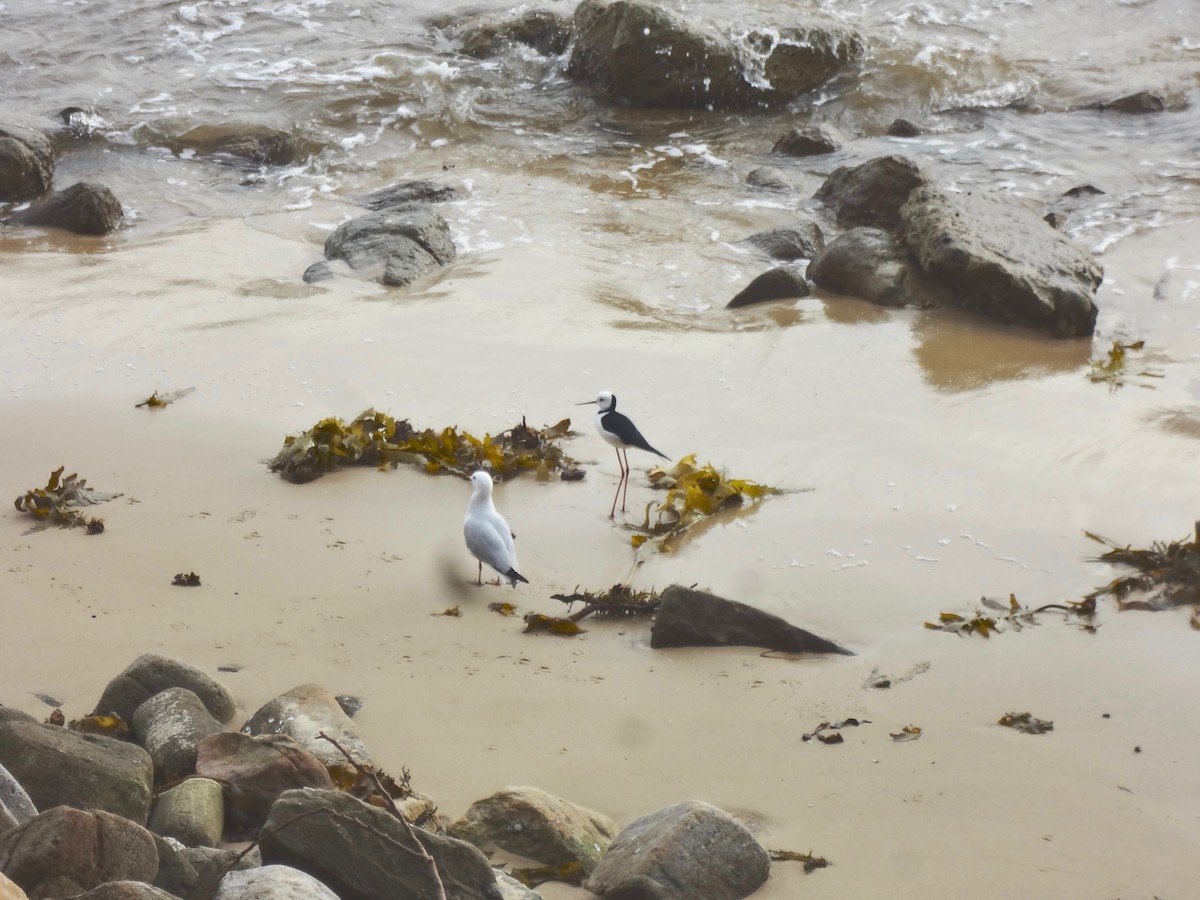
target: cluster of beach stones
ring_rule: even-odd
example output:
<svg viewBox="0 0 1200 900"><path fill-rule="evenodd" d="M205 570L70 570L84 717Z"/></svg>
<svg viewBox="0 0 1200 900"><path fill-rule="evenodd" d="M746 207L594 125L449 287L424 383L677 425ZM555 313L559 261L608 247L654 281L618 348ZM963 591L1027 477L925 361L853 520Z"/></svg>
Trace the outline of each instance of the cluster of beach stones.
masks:
<svg viewBox="0 0 1200 900"><path fill-rule="evenodd" d="M377 772L350 716L359 704L317 685L302 685L268 702L235 731L225 730L237 707L229 691L203 671L179 660L143 654L108 684L92 716L129 723L128 733L117 737L65 727L59 713L46 722L0 705L0 900L78 897L90 900L330 900L437 900L534 900L540 895L509 876L484 853L498 851L581 876L588 891L604 896L734 900L754 892L769 876L769 855L742 823L710 804L691 800L653 812L620 831L608 817L531 787L509 788L477 802L457 822L440 821L431 798L409 790L391 805L352 790L364 771Z"/></svg>

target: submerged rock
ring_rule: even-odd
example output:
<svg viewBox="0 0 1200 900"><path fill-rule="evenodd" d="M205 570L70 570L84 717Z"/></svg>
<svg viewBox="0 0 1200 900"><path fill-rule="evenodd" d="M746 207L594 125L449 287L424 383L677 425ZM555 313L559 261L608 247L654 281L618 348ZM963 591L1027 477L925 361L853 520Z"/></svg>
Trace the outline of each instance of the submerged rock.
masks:
<svg viewBox="0 0 1200 900"><path fill-rule="evenodd" d="M795 228L785 229L775 229L754 234L743 240L772 258L782 260L813 259L824 245L824 236L818 225L813 222L805 222Z"/></svg>
<svg viewBox="0 0 1200 900"><path fill-rule="evenodd" d="M427 203L447 201L457 198L457 193L454 188L428 180L422 179L404 182L381 189L359 198L358 202L369 209L376 211L396 207L405 207L418 203Z"/></svg>
<svg viewBox="0 0 1200 900"><path fill-rule="evenodd" d="M793 185L783 172L773 167L759 167L750 171L746 176L746 183L753 186L776 191L789 192L793 189Z"/></svg>
<svg viewBox="0 0 1200 900"><path fill-rule="evenodd" d="M114 232L120 225L123 218L122 206L110 189L102 185L80 182L37 201L28 208L13 215L9 221L13 224L60 228L77 234L97 236Z"/></svg>
<svg viewBox="0 0 1200 900"><path fill-rule="evenodd" d="M963 308L979 311L1001 321L1039 329L1060 338L1092 335L1098 311L1093 298L1102 280L1102 268L1066 238L1012 198L990 194L952 194L927 186L914 191L901 211L902 237L927 278L940 284Z"/></svg>
<svg viewBox="0 0 1200 900"><path fill-rule="evenodd" d="M0 202L20 202L37 197L50 189L55 169L56 159L52 143L44 134L28 129L11 125L0 126Z"/></svg>
<svg viewBox="0 0 1200 900"><path fill-rule="evenodd" d="M796 157L804 157L832 153L841 147L841 140L829 127L818 125L807 126L794 128L776 141L772 148L772 152L777 154Z"/></svg>
<svg viewBox="0 0 1200 900"><path fill-rule="evenodd" d="M356 273L390 286L406 286L431 271L454 260L456 253L447 221L435 212L419 205L386 209L343 222L327 239L324 249L326 260L342 260ZM304 280L309 283L322 280L332 274L328 264L318 262L304 272Z"/></svg>
<svg viewBox="0 0 1200 900"><path fill-rule="evenodd" d="M695 646L753 646L788 652L851 654L832 642L790 624L781 618L735 601L730 601L712 594L672 584L661 593L661 600L651 632L651 647L656 648Z"/></svg>
<svg viewBox="0 0 1200 900"><path fill-rule="evenodd" d="M180 148L193 150L201 155L227 158L259 165L289 165L305 154L305 149L300 141L285 131L261 125L221 124L198 126L179 136L176 143Z"/></svg>
<svg viewBox="0 0 1200 900"><path fill-rule="evenodd" d="M757 890L768 878L771 863L767 852L747 829L719 808L699 801L688 801L658 810L639 819L622 830L583 887L597 895L642 900L740 900Z"/></svg>
<svg viewBox="0 0 1200 900"><path fill-rule="evenodd" d="M540 8L519 9L499 18L483 15L461 21L438 23L452 39L459 40L462 54L478 59L484 59L500 56L515 45L528 47L546 56L559 56L567 49L571 32L570 20L551 10Z"/></svg>
<svg viewBox="0 0 1200 900"><path fill-rule="evenodd" d="M865 52L861 38L846 29L817 24L749 32L738 43L644 0L583 0L576 9L573 25L573 44L567 72L570 77L614 98L635 106L698 109L732 109L782 105L823 83Z"/></svg>
<svg viewBox="0 0 1200 900"><path fill-rule="evenodd" d="M801 298L809 295L810 291L808 284L802 272L797 268L783 266L771 269L759 275L729 301L726 308L738 308L766 301Z"/></svg>
<svg viewBox="0 0 1200 900"><path fill-rule="evenodd" d="M1161 95L1151 91L1143 90L1111 100L1102 101L1092 104L1087 108L1101 111L1131 114L1156 113L1165 111L1167 107L1166 101Z"/></svg>

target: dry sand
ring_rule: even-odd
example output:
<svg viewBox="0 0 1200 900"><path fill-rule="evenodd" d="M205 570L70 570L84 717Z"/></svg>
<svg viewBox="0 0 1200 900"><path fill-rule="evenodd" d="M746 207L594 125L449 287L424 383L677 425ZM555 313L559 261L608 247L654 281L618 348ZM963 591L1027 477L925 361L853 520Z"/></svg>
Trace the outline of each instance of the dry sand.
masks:
<svg viewBox="0 0 1200 900"><path fill-rule="evenodd" d="M1197 636L1183 612L1120 615L1105 603L1095 635L1048 616L1041 627L984 641L931 632L921 626L943 610L970 613L982 593L1038 604L1076 598L1116 573L1093 562L1084 527L1133 544L1186 536L1200 511L1200 486L1190 475L1197 433L1187 369L1191 323L1145 324L1177 335L1157 388L1111 391L1082 377L1093 348L993 330L943 312L883 312L847 299L694 317L695 328L656 325L605 285L605 272L531 244L469 259L406 293L347 281L311 288L297 283L316 248L235 222L98 253L46 243L3 257L0 358L4 478L9 498L39 484L60 464L122 497L99 508L106 533L26 532L28 520L9 507L2 524L0 702L45 717L37 692L60 697L69 717L89 712L105 682L141 652L167 653L221 676L248 715L274 695L308 681L363 698L359 730L384 770L405 768L449 817L505 785L532 784L626 822L666 804L697 797L749 818L766 846L819 853L834 865L811 875L781 862L756 897L1194 897L1200 810ZM426 426L456 425L477 433L573 417L582 433L567 451L590 464L583 484L514 482L497 487L497 504L513 526L527 587L467 587L476 570L460 539L468 485L414 471L348 470L299 487L265 471L283 438L330 414L349 418L371 405ZM853 658L780 660L751 649L650 651L644 623L593 621L577 640L521 634L521 622L486 611L493 599L560 615L551 593L612 585L629 577L640 587L694 583L763 608L854 649ZM617 465L578 403L610 388L651 441L675 459L691 451L739 476L797 490L710 528L673 557L648 554L637 569L621 522L606 518ZM870 719L836 747L801 741L822 720ZM1052 734L1029 737L996 725L1001 713L1024 710L1055 722ZM635 454L629 520L652 498L642 474L652 459ZM167 410L134 409L152 390L197 389ZM872 670L899 677L926 663L929 670L882 692L863 687ZM173 574L195 570L201 589L171 587ZM888 738L910 723L924 730L915 743ZM581 896L578 890L547 885L547 898ZM462 618L436 615L460 604Z"/></svg>

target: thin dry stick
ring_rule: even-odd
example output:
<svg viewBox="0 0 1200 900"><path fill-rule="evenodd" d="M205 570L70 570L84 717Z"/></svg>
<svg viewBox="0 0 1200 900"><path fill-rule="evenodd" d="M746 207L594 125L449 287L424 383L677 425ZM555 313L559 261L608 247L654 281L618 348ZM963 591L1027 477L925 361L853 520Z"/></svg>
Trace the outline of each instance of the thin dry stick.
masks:
<svg viewBox="0 0 1200 900"><path fill-rule="evenodd" d="M424 859L435 887L438 900L447 900L446 892L435 861L417 835L414 826L408 821L397 807L376 773L360 764L333 738L321 731L317 734L317 738L327 740L339 751L356 770L360 777L370 777L391 812L403 825L409 837L413 842L416 849L406 847L403 849Z"/></svg>

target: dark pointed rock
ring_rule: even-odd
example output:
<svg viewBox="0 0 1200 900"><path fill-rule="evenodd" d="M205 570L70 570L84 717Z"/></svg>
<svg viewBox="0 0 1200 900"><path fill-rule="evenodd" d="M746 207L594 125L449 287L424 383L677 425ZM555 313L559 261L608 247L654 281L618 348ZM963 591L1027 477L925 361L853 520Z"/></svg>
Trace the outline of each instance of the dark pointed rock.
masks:
<svg viewBox="0 0 1200 900"><path fill-rule="evenodd" d="M771 269L759 275L729 301L726 308L733 309L768 301L799 298L808 296L810 292L808 284L800 270L793 267L782 266Z"/></svg>
<svg viewBox="0 0 1200 900"><path fill-rule="evenodd" d="M0 126L0 202L20 202L34 198L49 190L52 183L56 162L53 146L46 136L33 130L11 125Z"/></svg>
<svg viewBox="0 0 1200 900"><path fill-rule="evenodd" d="M109 188L99 184L80 182L35 201L29 208L12 215L9 221L13 224L58 228L82 235L98 236L111 233L119 227L123 218L123 210L119 201Z"/></svg>
<svg viewBox="0 0 1200 900"><path fill-rule="evenodd" d="M914 188L929 183L929 179L914 162L903 156L893 155L873 159L857 166L839 168L833 171L814 196L832 210L839 225L845 228L863 226L895 231L900 225L900 210Z"/></svg>
<svg viewBox="0 0 1200 900"><path fill-rule="evenodd" d="M808 125L794 128L776 141L772 148L772 153L795 157L803 157L827 154L835 151L841 147L840 139L829 126L815 125Z"/></svg>
<svg viewBox="0 0 1200 900"><path fill-rule="evenodd" d="M651 646L655 648L694 646L753 646L787 652L851 654L850 652L828 640L792 625L781 618L738 602L725 599L709 593L671 584L661 595L661 601L651 632Z"/></svg>
<svg viewBox="0 0 1200 900"><path fill-rule="evenodd" d="M752 245L773 259L788 261L799 259L813 259L824 245L824 236L818 225L813 222L805 222L794 228L777 229L756 233L743 240Z"/></svg>

